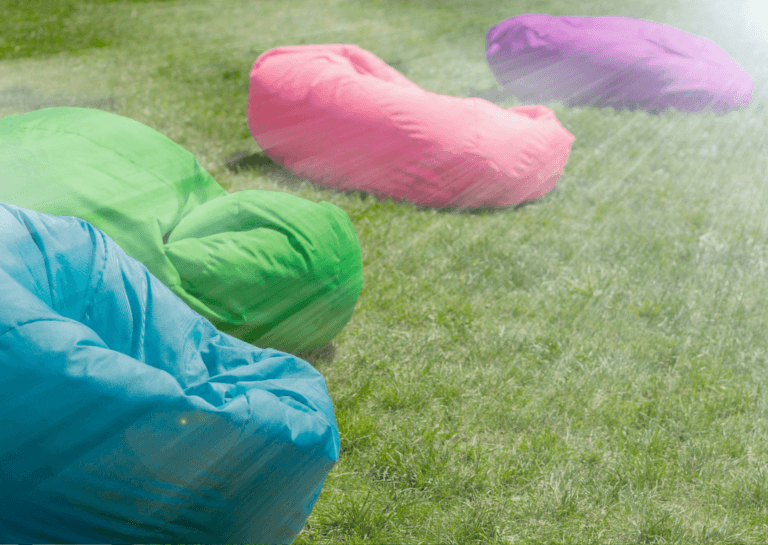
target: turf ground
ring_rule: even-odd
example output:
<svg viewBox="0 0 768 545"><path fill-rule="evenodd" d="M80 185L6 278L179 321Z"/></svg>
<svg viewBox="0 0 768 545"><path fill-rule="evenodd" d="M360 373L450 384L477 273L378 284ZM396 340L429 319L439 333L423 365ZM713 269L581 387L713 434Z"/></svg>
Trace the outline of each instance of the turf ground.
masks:
<svg viewBox="0 0 768 545"><path fill-rule="evenodd" d="M103 108L150 125L189 149L228 190L269 189L335 203L349 213L362 245L365 284L353 319L330 347L308 357L326 377L341 431L343 453L297 543L765 543L768 538L768 213L768 116L763 108L768 66L768 18L735 1L653 1L343 0L83 1L0 0L0 116L61 104ZM493 212L451 213L323 190L267 162L236 173L227 168L228 157L260 152L248 131L245 114L249 68L260 52L283 44L354 43L375 53L427 90L464 97L496 88L484 58L484 36L489 26L519 13L566 15L627 15L666 23L715 40L740 62L756 80L755 102L749 108L723 116L619 112L548 104L577 140L556 192L529 206Z"/></svg>

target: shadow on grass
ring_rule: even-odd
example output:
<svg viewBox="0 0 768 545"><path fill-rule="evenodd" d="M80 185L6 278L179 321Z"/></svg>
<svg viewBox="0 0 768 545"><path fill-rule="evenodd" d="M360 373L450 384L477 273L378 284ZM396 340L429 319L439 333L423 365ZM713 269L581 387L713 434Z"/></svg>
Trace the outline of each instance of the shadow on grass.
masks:
<svg viewBox="0 0 768 545"><path fill-rule="evenodd" d="M392 200L391 198L377 195L357 190L333 190L297 176L273 161L263 152L250 153L246 151L238 151L225 160L225 165L232 173L239 173L243 171L253 170L269 176L280 184L296 189L305 184L320 190L329 190L351 196L358 196L361 200L374 199L384 203ZM472 208L452 207L442 207L422 206L411 203L417 210L434 210L442 214L461 214L482 215L498 213L512 210L515 211L538 201L524 201L512 205L497 207L476 207ZM408 204L406 200L401 204Z"/></svg>
<svg viewBox="0 0 768 545"><path fill-rule="evenodd" d="M294 354L298 357L308 362L316 368L320 365L332 363L336 355L336 349L332 342L329 343L312 351L306 352L301 352Z"/></svg>
<svg viewBox="0 0 768 545"><path fill-rule="evenodd" d="M246 151L238 151L225 160L225 164L228 169L235 173L245 170L257 170L261 167L272 167L276 169L282 168L263 153L259 152L252 154Z"/></svg>

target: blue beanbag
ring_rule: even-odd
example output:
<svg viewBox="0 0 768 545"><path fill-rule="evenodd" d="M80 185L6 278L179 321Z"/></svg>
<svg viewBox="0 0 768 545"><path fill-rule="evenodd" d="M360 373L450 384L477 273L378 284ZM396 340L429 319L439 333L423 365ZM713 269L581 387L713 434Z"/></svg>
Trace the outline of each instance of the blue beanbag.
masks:
<svg viewBox="0 0 768 545"><path fill-rule="evenodd" d="M103 233L81 219L52 216L0 202L0 500L0 536L5 543L180 543L290 543L301 529L339 452L338 428L323 377L306 362L283 352L259 349L215 329Z"/></svg>

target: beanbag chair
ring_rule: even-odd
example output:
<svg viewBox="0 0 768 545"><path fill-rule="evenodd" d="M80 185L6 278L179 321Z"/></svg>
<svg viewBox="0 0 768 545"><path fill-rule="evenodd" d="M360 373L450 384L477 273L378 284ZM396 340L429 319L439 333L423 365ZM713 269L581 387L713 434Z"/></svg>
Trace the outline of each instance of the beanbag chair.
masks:
<svg viewBox="0 0 768 545"><path fill-rule="evenodd" d="M449 97L425 91L369 52L353 45L311 45L282 47L265 52L256 61L251 71L247 112L250 131L265 154L294 173L322 185L339 190L358 190L426 206L451 207L492 207L539 199L554 187L567 161L573 136L559 124L552 111L539 105L504 109L482 99Z"/></svg>
<svg viewBox="0 0 768 545"><path fill-rule="evenodd" d="M625 17L558 17L541 14L527 14L513 17L491 28L486 37L486 58L495 76L507 91L523 100L562 101L571 106L585 106L635 109L642 108L654 114L671 107L684 112L696 112L708 109L721 114L750 103L752 99L753 80L724 50L711 41L662 24Z"/></svg>
<svg viewBox="0 0 768 545"><path fill-rule="evenodd" d="M55 215L70 215L84 219L111 236L127 254L138 260L194 310L210 320L220 330L260 346L295 352L312 350L329 342L349 321L362 286L362 260L356 234L346 213L328 202L315 203L286 193L250 190L229 194L201 167L192 154L153 129L131 119L98 110L75 108L53 108L0 118L0 201Z"/></svg>
<svg viewBox="0 0 768 545"><path fill-rule="evenodd" d="M289 543L300 531L339 452L339 437L333 409L323 378L304 360L272 349L262 350L222 333L186 305L103 232L77 218L52 216L0 203L0 489L0 536L8 543Z"/></svg>

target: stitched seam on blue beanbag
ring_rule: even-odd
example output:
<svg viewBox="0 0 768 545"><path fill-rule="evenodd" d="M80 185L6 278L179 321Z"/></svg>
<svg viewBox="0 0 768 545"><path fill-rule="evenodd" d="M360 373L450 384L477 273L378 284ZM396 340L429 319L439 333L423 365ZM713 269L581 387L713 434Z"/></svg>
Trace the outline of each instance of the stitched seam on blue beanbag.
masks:
<svg viewBox="0 0 768 545"><path fill-rule="evenodd" d="M77 322L66 317L60 317L59 319L53 318L36 318L20 324L8 329L0 334L0 338L1 337L18 329L22 327L33 323L40 322L49 321L58 322L62 321L67 322Z"/></svg>
<svg viewBox="0 0 768 545"><path fill-rule="evenodd" d="M50 273L51 269L51 265L47 255L43 250L42 252L39 236L29 222L27 217L24 214L19 219L24 225L38 250L42 256L46 267L46 277L48 284L49 293L53 294L54 290L53 281Z"/></svg>
<svg viewBox="0 0 768 545"><path fill-rule="evenodd" d="M100 237L101 244L104 250L104 257L103 255L101 266L97 274L99 275L98 280L93 285L93 289L90 295L90 300L86 305L83 314L82 319L86 319L90 316L90 311L95 302L95 296L99 291L104 281L104 275L106 268L109 249L105 239L105 234L92 226L93 232L97 233ZM92 263L95 256L95 250L92 259Z"/></svg>

